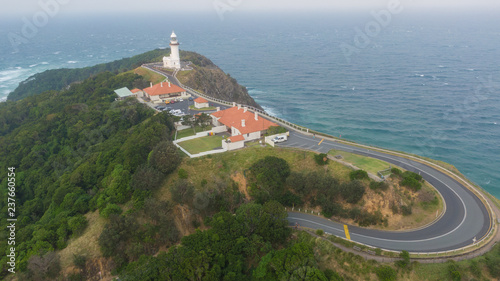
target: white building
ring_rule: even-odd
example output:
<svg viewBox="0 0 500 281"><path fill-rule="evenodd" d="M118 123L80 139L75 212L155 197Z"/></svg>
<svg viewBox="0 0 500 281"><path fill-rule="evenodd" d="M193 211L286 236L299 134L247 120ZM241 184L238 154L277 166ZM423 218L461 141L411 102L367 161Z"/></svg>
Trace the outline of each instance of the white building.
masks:
<svg viewBox="0 0 500 281"><path fill-rule="evenodd" d="M166 68L180 69L181 67L179 51L179 42L178 42L176 34L172 31L170 44L171 52L171 53L169 57L163 57L163 66Z"/></svg>
<svg viewBox="0 0 500 281"><path fill-rule="evenodd" d="M185 98L190 97L186 90L176 85L169 82L162 82L155 85L151 83L150 87L143 89L143 94L147 97L153 102L163 102L175 98Z"/></svg>
<svg viewBox="0 0 500 281"><path fill-rule="evenodd" d="M194 107L198 109L205 108L209 107L209 102L205 99L201 97L199 97L194 100Z"/></svg>
<svg viewBox="0 0 500 281"><path fill-rule="evenodd" d="M224 110L215 112L211 114L212 122L215 127L225 126L225 129L230 133L232 137L241 136L241 137L231 139L231 143L249 141L259 139L264 135L271 126L278 126L278 125L266 119L259 116L257 112L252 113L245 107L238 105Z"/></svg>

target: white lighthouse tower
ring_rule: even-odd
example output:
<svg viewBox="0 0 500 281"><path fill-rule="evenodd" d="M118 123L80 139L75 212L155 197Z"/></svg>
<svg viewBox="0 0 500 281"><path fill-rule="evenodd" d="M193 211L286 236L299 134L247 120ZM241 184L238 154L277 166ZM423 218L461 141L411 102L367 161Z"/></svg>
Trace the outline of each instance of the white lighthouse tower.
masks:
<svg viewBox="0 0 500 281"><path fill-rule="evenodd" d="M180 69L181 67L179 51L179 43L176 36L175 32L172 32L171 37L170 45L171 51L171 53L169 57L164 57L163 60L164 66L165 68L169 68Z"/></svg>

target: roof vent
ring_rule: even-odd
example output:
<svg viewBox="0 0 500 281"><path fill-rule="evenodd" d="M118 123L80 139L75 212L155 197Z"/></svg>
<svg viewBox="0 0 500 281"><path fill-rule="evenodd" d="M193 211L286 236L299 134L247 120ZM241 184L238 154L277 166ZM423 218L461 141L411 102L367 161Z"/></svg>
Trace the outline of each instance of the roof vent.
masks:
<svg viewBox="0 0 500 281"><path fill-rule="evenodd" d="M241 122L241 126L244 127L245 127L246 123L245 125L245 119L242 119Z"/></svg>

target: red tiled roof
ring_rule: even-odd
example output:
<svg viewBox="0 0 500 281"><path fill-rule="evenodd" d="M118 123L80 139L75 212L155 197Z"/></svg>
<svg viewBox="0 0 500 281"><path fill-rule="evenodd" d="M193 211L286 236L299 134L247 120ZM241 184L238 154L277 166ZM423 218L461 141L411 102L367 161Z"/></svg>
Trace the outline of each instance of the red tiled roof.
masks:
<svg viewBox="0 0 500 281"><path fill-rule="evenodd" d="M130 91L135 94L136 93L142 91L142 90L136 88Z"/></svg>
<svg viewBox="0 0 500 281"><path fill-rule="evenodd" d="M145 88L144 90L149 96L153 96L169 94L185 92L186 90L172 83L170 83L170 88L168 82L163 82L157 84L152 87Z"/></svg>
<svg viewBox="0 0 500 281"><path fill-rule="evenodd" d="M244 135L237 135L235 136L229 137L229 140L233 143L240 141L244 141L245 140L243 136Z"/></svg>
<svg viewBox="0 0 500 281"><path fill-rule="evenodd" d="M194 102L199 103L207 103L209 102L205 99L201 97L199 97L195 99Z"/></svg>
<svg viewBox="0 0 500 281"><path fill-rule="evenodd" d="M258 120L255 120L255 114L249 111L245 112L243 108L239 109L237 107L233 107L228 109L212 113L211 115L219 119L218 121L228 127L234 127L239 130L241 134L246 134L254 132L266 130L272 126L278 126L278 125L262 117L258 116ZM242 123L241 120L245 120L245 127L242 127Z"/></svg>

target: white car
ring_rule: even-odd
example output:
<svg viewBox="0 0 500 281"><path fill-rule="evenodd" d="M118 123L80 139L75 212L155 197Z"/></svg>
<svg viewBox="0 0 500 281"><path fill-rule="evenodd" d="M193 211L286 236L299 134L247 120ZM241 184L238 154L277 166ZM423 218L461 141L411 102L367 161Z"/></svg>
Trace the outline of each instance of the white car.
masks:
<svg viewBox="0 0 500 281"><path fill-rule="evenodd" d="M278 143L286 141L286 137L284 136L278 136L273 139L271 140L275 143Z"/></svg>

